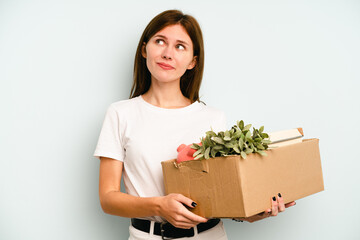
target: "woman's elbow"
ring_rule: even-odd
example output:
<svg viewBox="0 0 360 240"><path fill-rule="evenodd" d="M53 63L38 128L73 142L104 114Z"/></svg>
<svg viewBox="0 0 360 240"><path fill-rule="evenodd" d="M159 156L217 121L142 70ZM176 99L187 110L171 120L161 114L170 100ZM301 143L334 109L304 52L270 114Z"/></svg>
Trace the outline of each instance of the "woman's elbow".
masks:
<svg viewBox="0 0 360 240"><path fill-rule="evenodd" d="M109 198L108 194L101 194L99 195L100 205L104 213L111 214L111 208L109 202Z"/></svg>

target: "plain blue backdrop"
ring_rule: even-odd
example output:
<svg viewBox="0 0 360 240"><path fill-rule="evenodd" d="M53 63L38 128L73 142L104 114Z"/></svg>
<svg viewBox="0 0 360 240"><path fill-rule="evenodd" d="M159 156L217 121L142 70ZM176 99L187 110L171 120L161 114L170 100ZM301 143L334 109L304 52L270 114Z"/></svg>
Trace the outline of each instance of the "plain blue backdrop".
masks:
<svg viewBox="0 0 360 240"><path fill-rule="evenodd" d="M132 81L133 60L138 40L148 22L157 14L168 9L179 9L196 17L200 23L204 34L206 61L201 97L207 104L225 110L229 127L241 119L258 127L264 125L267 132L303 126L305 138L319 137L325 187L325 191L297 201L297 205L276 217L251 224L224 220L229 239L360 239L359 201L359 127L360 6L359 1L336 0L332 1L241 1L159 1L111 1L77 0L55 1L35 0L1 1L0 3L0 42L1 116L0 219L0 239L12 240L29 239L99 239L104 240L127 239L129 219L103 214L98 200L98 182L99 160L92 157L107 106L113 102L128 98Z"/></svg>

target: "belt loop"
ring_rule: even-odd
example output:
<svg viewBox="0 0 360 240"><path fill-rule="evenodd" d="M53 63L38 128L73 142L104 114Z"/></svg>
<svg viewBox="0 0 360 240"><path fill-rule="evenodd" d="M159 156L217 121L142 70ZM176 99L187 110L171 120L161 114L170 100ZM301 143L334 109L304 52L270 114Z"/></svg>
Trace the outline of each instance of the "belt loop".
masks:
<svg viewBox="0 0 360 240"><path fill-rule="evenodd" d="M198 234L198 229L197 225L193 227L194 231L194 236L197 236Z"/></svg>
<svg viewBox="0 0 360 240"><path fill-rule="evenodd" d="M149 234L151 237L154 233L154 229L155 223L154 221L150 221L150 227Z"/></svg>
<svg viewBox="0 0 360 240"><path fill-rule="evenodd" d="M162 240L165 240L164 233L163 224L164 226L165 222L161 222L160 224L160 228Z"/></svg>

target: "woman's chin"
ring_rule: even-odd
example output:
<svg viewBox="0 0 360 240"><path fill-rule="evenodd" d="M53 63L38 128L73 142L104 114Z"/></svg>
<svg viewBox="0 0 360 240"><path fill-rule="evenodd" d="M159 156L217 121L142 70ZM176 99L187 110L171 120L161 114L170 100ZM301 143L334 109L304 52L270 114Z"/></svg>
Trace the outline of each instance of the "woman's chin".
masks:
<svg viewBox="0 0 360 240"><path fill-rule="evenodd" d="M159 78L161 77L157 78L152 78L152 82L155 83L155 82L159 84L178 84L180 80L180 78L176 79L172 79L168 77Z"/></svg>

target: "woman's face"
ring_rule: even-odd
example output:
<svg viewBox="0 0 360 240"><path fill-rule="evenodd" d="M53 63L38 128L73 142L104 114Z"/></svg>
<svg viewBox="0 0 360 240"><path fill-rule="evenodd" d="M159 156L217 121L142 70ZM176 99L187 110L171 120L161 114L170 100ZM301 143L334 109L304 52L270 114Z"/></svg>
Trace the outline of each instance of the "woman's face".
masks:
<svg viewBox="0 0 360 240"><path fill-rule="evenodd" d="M152 82L155 81L164 82L179 81L181 76L184 74L187 69L192 69L195 65L196 61L193 55L193 44L190 37L182 25L177 24L175 25L171 25L164 28L158 32L151 38L149 40L147 44L144 43L142 50L142 54L146 61L147 66L151 74Z"/></svg>

